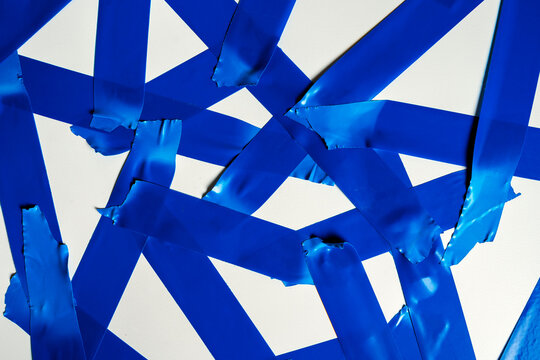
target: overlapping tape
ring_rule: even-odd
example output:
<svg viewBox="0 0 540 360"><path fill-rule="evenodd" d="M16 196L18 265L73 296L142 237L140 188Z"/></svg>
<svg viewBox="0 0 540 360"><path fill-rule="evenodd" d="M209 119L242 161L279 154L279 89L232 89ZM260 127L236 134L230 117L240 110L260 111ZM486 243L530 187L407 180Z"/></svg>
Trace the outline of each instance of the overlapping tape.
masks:
<svg viewBox="0 0 540 360"><path fill-rule="evenodd" d="M0 25L9 33L0 44L0 166L8 171L0 179L0 199L16 270L6 294L6 316L30 334L34 359L138 359L143 357L107 329L138 259L143 254L216 359L471 359L475 357L449 264L457 263L475 243L493 239L503 204L515 197L509 185L513 175L540 180L538 161L540 130L527 127L540 65L540 5L534 0L502 0L479 118L392 101L371 101L377 94L476 7L482 0L406 0L362 38L313 84L277 46L295 0L266 1L176 0L166 1L205 43L208 50L145 84L146 49L150 1L137 2L100 0L94 73L92 77L19 56L13 52L68 1L13 3L0 16ZM130 152L75 275L71 281L67 272L67 249L61 239L32 112L72 124L72 131L103 155ZM208 255L283 281L286 285L315 284L338 338L276 357L209 259ZM295 231L251 216L289 176L329 185L337 184L356 209ZM387 324L360 261L386 252L392 253L407 305ZM177 154L228 167L202 200L169 189ZM261 130L239 120L206 109L244 85L274 116ZM467 166L473 171L470 180L463 170L412 188L398 152ZM537 286L503 353L503 358L532 358L536 352ZM444 256L439 232L458 226ZM445 144L435 134L446 132ZM472 163L467 154L474 148Z"/></svg>

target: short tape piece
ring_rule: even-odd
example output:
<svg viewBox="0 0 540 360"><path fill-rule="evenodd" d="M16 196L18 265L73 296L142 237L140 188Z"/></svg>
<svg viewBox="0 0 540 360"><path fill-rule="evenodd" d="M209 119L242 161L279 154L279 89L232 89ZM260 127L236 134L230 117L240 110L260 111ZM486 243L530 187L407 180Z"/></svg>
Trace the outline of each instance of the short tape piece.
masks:
<svg viewBox="0 0 540 360"><path fill-rule="evenodd" d="M218 86L235 86L256 85L267 66L275 50L296 0L279 0L269 3L263 0L242 0L237 6L228 28L212 78Z"/></svg>
<svg viewBox="0 0 540 360"><path fill-rule="evenodd" d="M307 265L317 290L336 333L340 344L347 359L400 359L401 357L390 331L376 297L360 259L354 247L349 243L325 243L316 237L302 242Z"/></svg>
<svg viewBox="0 0 540 360"><path fill-rule="evenodd" d="M133 129L137 126L143 106L144 96L146 61L150 6L150 0L131 1L127 0L99 0L94 68L94 107L92 116L91 127L107 131L111 131L120 126Z"/></svg>
<svg viewBox="0 0 540 360"><path fill-rule="evenodd" d="M520 160L533 104L540 66L540 28L537 24L540 14L540 3L536 1L503 0L501 5L491 53L484 91L482 96L480 114L474 145L471 178L460 218L444 255L443 262L448 265L458 264L478 242L492 241L495 237L504 205L508 198L515 196L510 183Z"/></svg>

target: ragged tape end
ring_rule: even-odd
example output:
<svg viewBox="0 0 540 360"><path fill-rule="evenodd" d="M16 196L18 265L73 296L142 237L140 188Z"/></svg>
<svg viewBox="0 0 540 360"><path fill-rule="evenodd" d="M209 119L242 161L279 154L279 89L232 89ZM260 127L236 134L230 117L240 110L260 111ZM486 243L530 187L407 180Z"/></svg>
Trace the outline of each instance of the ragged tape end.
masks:
<svg viewBox="0 0 540 360"><path fill-rule="evenodd" d="M72 133L85 139L89 146L93 148L95 152L107 156L120 154L130 150L134 135L132 132L124 128L117 128L111 132L107 132L95 129L88 128L72 125L70 129Z"/></svg>

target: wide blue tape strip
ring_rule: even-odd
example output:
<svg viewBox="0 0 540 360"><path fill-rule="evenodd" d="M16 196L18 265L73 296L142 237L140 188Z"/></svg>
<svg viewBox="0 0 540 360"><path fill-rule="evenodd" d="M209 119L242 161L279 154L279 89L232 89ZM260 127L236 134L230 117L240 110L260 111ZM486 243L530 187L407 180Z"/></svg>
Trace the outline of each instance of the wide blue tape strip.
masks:
<svg viewBox="0 0 540 360"><path fill-rule="evenodd" d="M19 275L24 292L27 296L27 291L24 260L22 250L23 246L21 208L30 205L39 204L46 218L54 238L61 242L60 234L46 171L33 116L29 101L24 85L17 53L13 54L0 63L0 167L5 170L0 177L0 200L4 220L16 271Z"/></svg>
<svg viewBox="0 0 540 360"><path fill-rule="evenodd" d="M115 310L145 244L146 237L113 226L109 219L101 217L88 246L73 278L73 289L77 301L78 313L87 357L92 358L96 351ZM109 200L110 205L120 203L127 194L134 179L143 179L169 186L174 174L176 153L179 146L182 124L179 120L141 122L138 127L132 149L121 171ZM99 294L107 294L106 298Z"/></svg>
<svg viewBox="0 0 540 360"><path fill-rule="evenodd" d="M8 289L5 296L5 303L6 307L4 312L4 316L12 321L16 324L24 331L29 334L30 332L30 311L27 300L22 288L18 275L14 274L11 279ZM139 360L144 358L110 331L106 330L104 338L100 346L99 350L94 359L100 359L107 360L112 358L130 360Z"/></svg>
<svg viewBox="0 0 540 360"><path fill-rule="evenodd" d="M346 358L351 360L362 359L400 359L401 357L382 312L360 259L354 247L348 243L327 244L318 238L314 238L303 242L307 265L317 290L335 331Z"/></svg>
<svg viewBox="0 0 540 360"><path fill-rule="evenodd" d="M67 266L68 256L67 246L57 242L51 234L46 220L37 205L28 209L22 209L22 218L24 245L23 249L28 289L28 304L30 311L29 323L30 328L32 355L33 359L51 359L60 360L85 359L83 345L75 310L72 288Z"/></svg>
<svg viewBox="0 0 540 360"><path fill-rule="evenodd" d="M480 116L475 138L471 180L460 218L443 258L444 264L451 265L459 263L478 242L493 241L496 233L505 202L514 195L510 182L516 170L522 151L535 94L540 67L540 27L537 22L540 17L540 2L533 0L503 0L501 6L492 48L486 82L481 104Z"/></svg>
<svg viewBox="0 0 540 360"><path fill-rule="evenodd" d="M71 0L30 0L20 1L2 0L0 3L0 32L2 35L0 39L0 63L14 52L22 45L36 32L61 10Z"/></svg>
<svg viewBox="0 0 540 360"><path fill-rule="evenodd" d="M369 100L376 96L388 84L400 74L474 9L483 0L406 0L360 40L317 80L294 108L324 105L332 105Z"/></svg>
<svg viewBox="0 0 540 360"><path fill-rule="evenodd" d="M218 360L222 359L269 360L275 358L273 353L223 279L206 256L150 237L144 250L144 255L203 341L213 356Z"/></svg>
<svg viewBox="0 0 540 360"><path fill-rule="evenodd" d="M475 359L474 353L459 298L450 268L440 263L443 251L441 240L437 240L430 255L422 262L418 264L413 264L396 251L392 252L405 299L410 312L412 323L421 353L423 359L464 359Z"/></svg>
<svg viewBox="0 0 540 360"><path fill-rule="evenodd" d="M277 0L270 3L263 0L241 0L238 5L228 28L214 73L212 78L218 86L235 86L256 85L267 66L275 50L296 0Z"/></svg>
<svg viewBox="0 0 540 360"><path fill-rule="evenodd" d="M540 353L540 342L538 341L540 337L540 279L536 285L506 345L499 359L504 360L516 359L523 360L532 360L538 357Z"/></svg>
<svg viewBox="0 0 540 360"><path fill-rule="evenodd" d="M100 0L98 14L95 57L94 66L94 105L92 123L92 127L108 131L112 131L119 126L133 129L137 126L143 106L144 94L147 45L149 22L150 0L140 0L136 1L124 0Z"/></svg>

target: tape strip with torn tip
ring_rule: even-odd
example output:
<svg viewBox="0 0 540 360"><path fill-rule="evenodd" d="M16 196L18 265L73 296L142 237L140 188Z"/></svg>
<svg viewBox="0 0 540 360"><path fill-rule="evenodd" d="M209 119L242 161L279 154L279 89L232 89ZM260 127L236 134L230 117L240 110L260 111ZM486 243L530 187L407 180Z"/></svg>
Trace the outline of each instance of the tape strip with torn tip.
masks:
<svg viewBox="0 0 540 360"><path fill-rule="evenodd" d="M46 219L37 205L30 208L22 210L22 217L24 245L23 250L28 288L28 306L30 310L29 323L33 359L85 359L85 355L75 309L72 289L67 267L68 255L67 246L56 241L50 231Z"/></svg>
<svg viewBox="0 0 540 360"><path fill-rule="evenodd" d="M30 335L30 308L22 287L18 274L14 274L10 279L10 283L5 295L5 310L3 315L21 328L21 329ZM129 360L140 360L144 358L119 338L107 329L103 329L105 335L99 347L98 354L93 358L97 360L101 359L105 360L114 357ZM79 319L81 315L79 311L77 315ZM43 354L39 354L41 355L34 358L41 358Z"/></svg>
<svg viewBox="0 0 540 360"><path fill-rule="evenodd" d="M21 46L62 9L71 1L69 0L28 0L26 1L2 1L2 10L0 13L0 32L2 36L0 40L0 61L1 63Z"/></svg>
<svg viewBox="0 0 540 360"><path fill-rule="evenodd" d="M110 321L146 242L146 236L138 234L113 226L109 219L102 217L97 225L73 278L73 289L77 303L78 311L88 315L80 318L82 334L88 359L92 357L98 349L99 344ZM131 150L121 171L109 199L108 205L120 203L125 197L134 179L142 179L169 186L174 175L176 154L180 143L183 123L179 120L164 120L162 121L144 121L139 123Z"/></svg>
<svg viewBox="0 0 540 360"><path fill-rule="evenodd" d="M500 357L501 360L519 359L522 360L534 360L540 353L540 342L538 341L540 334L540 279L536 285L503 351Z"/></svg>
<svg viewBox="0 0 540 360"><path fill-rule="evenodd" d="M348 243L341 243L327 244L318 238L314 238L301 243L304 249L306 262L314 283L335 331L338 337L339 342L347 359L401 359L400 353L384 318L383 314L360 259L354 247Z"/></svg>
<svg viewBox="0 0 540 360"><path fill-rule="evenodd" d="M218 86L235 86L256 85L267 66L276 48L296 0L277 0L270 3L263 0L242 0L237 6L228 28L212 78Z"/></svg>
<svg viewBox="0 0 540 360"><path fill-rule="evenodd" d="M540 16L540 3L535 1L504 0L501 4L487 71L486 81L481 103L479 119L474 145L471 178L460 218L443 257L443 264L452 265L459 263L478 242L493 241L496 233L505 202L510 197L516 197L511 187L511 181L520 160L535 95L540 67L540 28L537 23Z"/></svg>
<svg viewBox="0 0 540 360"><path fill-rule="evenodd" d="M97 26L96 44L94 68L94 105L91 126L95 128L107 131L111 131L120 126L132 129L136 129L143 107L148 34L149 24L150 0L140 0L135 2L128 0L101 0L99 4Z"/></svg>

